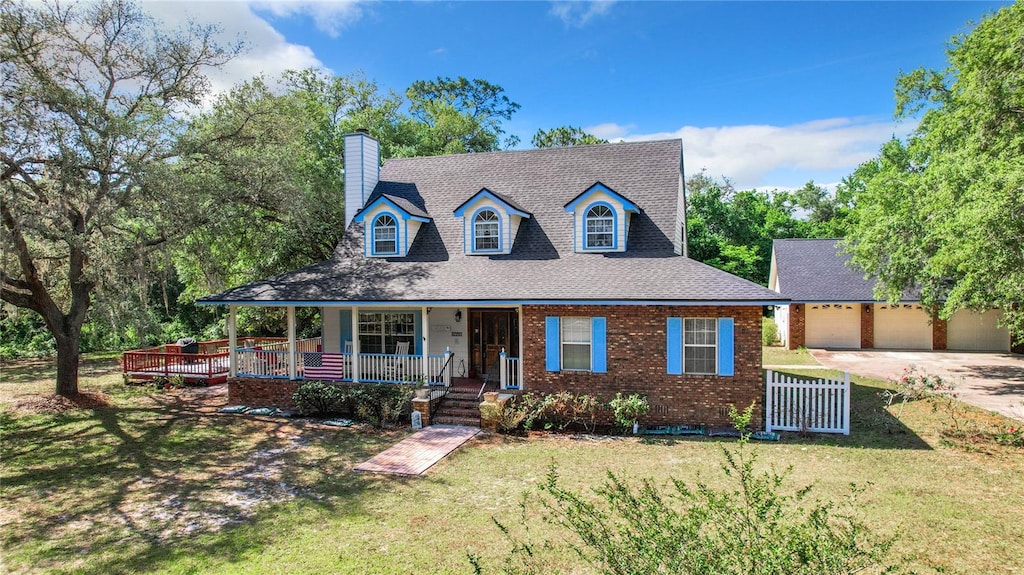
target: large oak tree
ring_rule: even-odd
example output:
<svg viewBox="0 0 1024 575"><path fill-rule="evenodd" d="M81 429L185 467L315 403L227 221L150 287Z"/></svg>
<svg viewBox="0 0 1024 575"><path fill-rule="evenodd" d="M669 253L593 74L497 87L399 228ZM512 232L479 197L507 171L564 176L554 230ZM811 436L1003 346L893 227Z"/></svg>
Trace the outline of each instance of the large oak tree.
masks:
<svg viewBox="0 0 1024 575"><path fill-rule="evenodd" d="M57 3L31 4L1 0L0 5L0 88L2 95L2 139L0 143L0 237L0 297L9 304L38 312L54 339L57 355L56 393L63 395L77 394L81 329L92 301L108 286L119 286L130 264L183 230L170 224L176 209L186 204L188 199L147 184L147 173L173 159L175 138L185 113L199 104L209 85L203 68L223 64L235 51L215 43L212 29L192 26L169 35L128 0L65 6Z"/></svg>
<svg viewBox="0 0 1024 575"><path fill-rule="evenodd" d="M849 242L854 261L880 280L877 295L896 300L908 288L922 290L922 300L946 318L959 309L1002 308L1018 340L1024 337L1024 213L1024 4L1014 3L983 20L970 33L953 38L948 49L948 66L942 70L921 69L899 76L896 89L897 117L913 117L922 112L917 132L906 142L893 139L884 146L879 157L861 166L849 181L857 191L853 226Z"/></svg>

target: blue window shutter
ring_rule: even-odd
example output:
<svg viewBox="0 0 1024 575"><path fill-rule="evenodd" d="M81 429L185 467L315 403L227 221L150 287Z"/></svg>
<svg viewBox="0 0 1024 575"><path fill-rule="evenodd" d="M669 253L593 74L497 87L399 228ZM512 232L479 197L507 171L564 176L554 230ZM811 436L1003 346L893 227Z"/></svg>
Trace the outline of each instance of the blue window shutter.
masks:
<svg viewBox="0 0 1024 575"><path fill-rule="evenodd" d="M730 317L719 317L718 322L718 375L727 376L734 376L734 320Z"/></svg>
<svg viewBox="0 0 1024 575"><path fill-rule="evenodd" d="M680 375L683 373L682 358L682 349L683 325L682 318L678 317L667 317L667 374Z"/></svg>
<svg viewBox="0 0 1024 575"><path fill-rule="evenodd" d="M559 317L555 316L546 316L546 371L560 371L560 326Z"/></svg>
<svg viewBox="0 0 1024 575"><path fill-rule="evenodd" d="M601 373L607 373L607 368L606 328L606 317L592 317L592 372Z"/></svg>

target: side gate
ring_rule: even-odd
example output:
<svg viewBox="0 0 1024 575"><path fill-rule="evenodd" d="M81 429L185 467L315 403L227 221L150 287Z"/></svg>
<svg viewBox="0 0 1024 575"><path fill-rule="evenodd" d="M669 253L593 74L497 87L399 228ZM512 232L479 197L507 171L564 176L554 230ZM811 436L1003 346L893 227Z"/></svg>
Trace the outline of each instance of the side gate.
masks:
<svg viewBox="0 0 1024 575"><path fill-rule="evenodd" d="M823 379L807 379L795 377L768 370L766 374L766 431L770 432L776 430L850 434L850 374L845 372L842 380Z"/></svg>

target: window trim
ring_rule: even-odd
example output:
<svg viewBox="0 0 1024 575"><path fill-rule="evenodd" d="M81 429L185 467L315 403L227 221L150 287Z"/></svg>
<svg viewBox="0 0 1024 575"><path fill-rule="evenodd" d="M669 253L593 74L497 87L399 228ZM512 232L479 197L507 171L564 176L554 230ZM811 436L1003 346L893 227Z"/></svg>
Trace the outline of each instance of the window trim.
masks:
<svg viewBox="0 0 1024 575"><path fill-rule="evenodd" d="M399 245L400 235L398 223L400 219L390 212L385 211L378 214L372 220L370 239L370 253L374 256L394 256L400 253ZM395 245L394 251L387 252L385 251L378 251L377 244L378 222L385 216L392 219L395 236L393 241Z"/></svg>
<svg viewBox="0 0 1024 575"><path fill-rule="evenodd" d="M619 213L613 205L606 201L602 200L598 200L587 205L583 212L581 237L582 241L582 251L591 252L599 252L614 251L618 249L618 225ZM589 214L595 208L600 206L606 207L610 212L610 216L612 225L611 234L611 246L605 246L591 247L589 244L588 223L591 218ZM600 219L605 219L605 216L601 216Z"/></svg>
<svg viewBox="0 0 1024 575"><path fill-rule="evenodd" d="M415 346L417 341L416 326L416 312L409 310L384 310L364 311L360 310L358 314L356 339L360 342L360 354L369 353L379 353L377 352L366 352L363 348L362 337L373 337L380 338L381 344L382 354L391 355L393 351L389 351L387 347L387 338L390 336L396 338L410 338L410 354L415 355ZM390 315L409 315L412 319L412 329L414 331L410 334L396 334L387 332L387 323L384 316ZM362 331L364 323L363 318L364 315L376 316L374 323L379 324L381 332L377 333L367 333Z"/></svg>
<svg viewBox="0 0 1024 575"><path fill-rule="evenodd" d="M593 317L587 316L560 316L559 323L559 365L560 371L581 372L593 372L594 362L594 354ZM565 344L572 345L587 345L589 349L589 366L586 368L569 368L565 367ZM567 319L582 320L586 320L589 337L588 342L576 341L567 341L564 336L564 332Z"/></svg>
<svg viewBox="0 0 1024 575"><path fill-rule="evenodd" d="M720 332L717 317L683 317L681 329L681 343L682 347L681 366L683 375L718 375L719 363ZM695 372L687 370L687 347L713 348L714 352L713 357L714 363L711 371L707 372ZM710 321L714 328L714 344L686 344L687 325L687 321L700 320Z"/></svg>
<svg viewBox="0 0 1024 575"><path fill-rule="evenodd" d="M490 206L483 206L475 211L472 216L470 223L471 229L471 244L470 253L500 253L503 247L502 228L502 216L498 209ZM478 218L487 211L494 214L497 227L497 247L484 249L476 247L478 238L477 233ZM492 222L486 222L487 225Z"/></svg>

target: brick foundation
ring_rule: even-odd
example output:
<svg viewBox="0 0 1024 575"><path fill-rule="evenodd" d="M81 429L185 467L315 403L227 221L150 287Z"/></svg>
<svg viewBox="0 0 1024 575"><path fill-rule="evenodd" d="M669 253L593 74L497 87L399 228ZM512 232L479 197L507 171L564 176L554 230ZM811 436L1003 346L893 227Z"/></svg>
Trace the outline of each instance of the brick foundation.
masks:
<svg viewBox="0 0 1024 575"><path fill-rule="evenodd" d="M861 304L860 325L860 347L863 349L869 349L874 347L873 336L874 321L873 314L873 304Z"/></svg>
<svg viewBox="0 0 1024 575"><path fill-rule="evenodd" d="M805 346L805 306L802 304L791 304L789 307L789 332L787 340L788 344L788 349L794 350Z"/></svg>
<svg viewBox="0 0 1024 575"><path fill-rule="evenodd" d="M237 377L228 379L228 403L233 405L263 406L285 408L295 408L296 405L292 398L294 393L302 382L282 379L266 379Z"/></svg>
<svg viewBox="0 0 1024 575"><path fill-rule="evenodd" d="M730 425L728 413L730 405L742 409L756 401L754 422L763 422L764 382L761 357L761 306L706 306L694 307L672 306L618 306L575 305L571 306L524 306L521 326L524 345L522 352L526 391L549 393L565 390L591 394L606 402L618 392L646 394L652 409L642 422L649 424L687 424ZM734 317L735 375L731 377L711 375L668 375L666 362L666 317ZM547 372L545 362L545 317L550 316L601 316L606 317L607 373L571 372Z"/></svg>
<svg viewBox="0 0 1024 575"><path fill-rule="evenodd" d="M937 317L932 318L932 350L947 350L947 322L944 320Z"/></svg>

